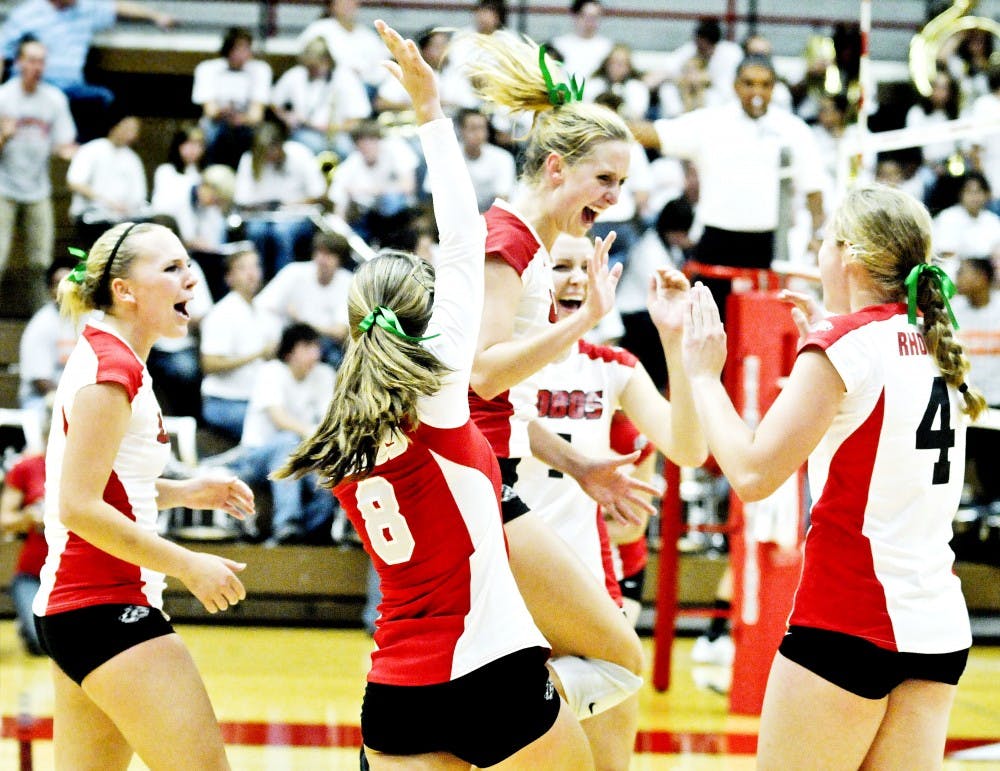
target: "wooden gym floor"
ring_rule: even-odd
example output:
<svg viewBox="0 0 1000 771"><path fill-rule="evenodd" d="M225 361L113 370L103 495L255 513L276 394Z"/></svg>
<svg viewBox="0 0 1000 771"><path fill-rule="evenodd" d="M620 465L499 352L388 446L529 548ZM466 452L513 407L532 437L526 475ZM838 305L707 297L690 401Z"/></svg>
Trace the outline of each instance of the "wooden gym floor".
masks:
<svg viewBox="0 0 1000 771"><path fill-rule="evenodd" d="M231 762L235 771L353 771L358 768L358 714L371 641L361 630L199 625L176 626L197 660L225 733ZM642 692L640 732L632 770L675 769L698 771L753 769L757 719L728 715L726 698L711 688L724 675L717 668L693 666L690 660L692 638L677 639L670 691L658 694L647 684ZM24 655L11 620L0 621L0 769L19 769L18 712L27 709L31 714L21 734L32 737L31 748L34 771L52 770L51 725L52 696L47 660ZM946 770L981 771L1000 768L1000 647L975 646L960 686L950 725ZM130 768L145 769L137 759Z"/></svg>

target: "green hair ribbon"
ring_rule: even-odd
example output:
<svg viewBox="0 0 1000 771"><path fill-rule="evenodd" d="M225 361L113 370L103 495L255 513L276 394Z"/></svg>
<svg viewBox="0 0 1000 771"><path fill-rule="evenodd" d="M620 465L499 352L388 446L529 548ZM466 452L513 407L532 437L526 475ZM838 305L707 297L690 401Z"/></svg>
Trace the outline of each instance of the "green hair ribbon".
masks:
<svg viewBox="0 0 1000 771"><path fill-rule="evenodd" d="M917 300L917 292L919 280L922 274L928 273L931 279L936 282L943 299L944 306L947 311L954 329L959 330L959 325L949 302L956 292L956 288L952 280L939 266L922 263L915 266L910 272L904 282L908 291L908 320L910 324L915 324L916 320Z"/></svg>
<svg viewBox="0 0 1000 771"><path fill-rule="evenodd" d="M568 84L564 83L555 84L546 61L547 46L543 43L539 48L539 54L538 58L540 70L544 78L550 102L555 107L574 101L583 101L583 91L585 83L585 78L581 80L578 85L575 75L570 75Z"/></svg>
<svg viewBox="0 0 1000 771"><path fill-rule="evenodd" d="M392 310L383 306L377 306L358 324L358 328L362 333L367 332L374 324L396 336L407 341L416 343L425 341L439 336L440 333L423 337L410 336L404 332L398 318Z"/></svg>
<svg viewBox="0 0 1000 771"><path fill-rule="evenodd" d="M71 256L77 258L77 263L67 277L68 280L79 285L83 284L86 278L88 253L81 249L73 247L68 247L67 250Z"/></svg>

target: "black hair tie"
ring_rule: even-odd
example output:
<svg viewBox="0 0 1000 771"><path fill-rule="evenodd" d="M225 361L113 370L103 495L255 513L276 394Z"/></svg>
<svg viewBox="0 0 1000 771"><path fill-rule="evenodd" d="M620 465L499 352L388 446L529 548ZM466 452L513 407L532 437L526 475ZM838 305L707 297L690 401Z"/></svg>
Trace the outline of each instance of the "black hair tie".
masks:
<svg viewBox="0 0 1000 771"><path fill-rule="evenodd" d="M131 222L124 230L115 243L104 266L100 280L94 292L94 301L97 308L110 307L111 305L110 280L111 268L118 251L123 242L128 235L139 223L137 222Z"/></svg>

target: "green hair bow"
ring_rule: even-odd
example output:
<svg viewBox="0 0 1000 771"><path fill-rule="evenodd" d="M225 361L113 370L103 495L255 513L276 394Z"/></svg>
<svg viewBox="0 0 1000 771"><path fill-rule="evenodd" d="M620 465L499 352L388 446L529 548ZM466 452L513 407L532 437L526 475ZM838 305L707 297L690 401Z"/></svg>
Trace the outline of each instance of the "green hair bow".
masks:
<svg viewBox="0 0 1000 771"><path fill-rule="evenodd" d="M549 98L551 104L557 107L573 101L583 101L583 91L585 83L585 78L581 80L578 85L575 75L570 75L568 84L564 83L555 84L546 62L547 45L543 44L539 48L538 62L540 70L544 78Z"/></svg>
<svg viewBox="0 0 1000 771"><path fill-rule="evenodd" d="M358 328L362 333L367 332L374 324L396 336L410 342L422 342L439 336L440 333L422 337L411 336L405 333L395 313L390 309L384 306L377 306L358 324Z"/></svg>
<svg viewBox="0 0 1000 771"><path fill-rule="evenodd" d="M77 258L77 263L67 277L68 280L79 285L83 284L86 278L88 253L81 249L73 247L68 247L67 250L71 256Z"/></svg>
<svg viewBox="0 0 1000 771"><path fill-rule="evenodd" d="M943 303L954 329L959 329L959 325L951 307L949 300L956 294L956 288L952 280L940 267L926 263L922 263L915 266L910 272L904 282L907 288L908 304L908 320L910 324L915 324L916 320L917 300L917 293L920 276L926 272L937 285L943 299Z"/></svg>

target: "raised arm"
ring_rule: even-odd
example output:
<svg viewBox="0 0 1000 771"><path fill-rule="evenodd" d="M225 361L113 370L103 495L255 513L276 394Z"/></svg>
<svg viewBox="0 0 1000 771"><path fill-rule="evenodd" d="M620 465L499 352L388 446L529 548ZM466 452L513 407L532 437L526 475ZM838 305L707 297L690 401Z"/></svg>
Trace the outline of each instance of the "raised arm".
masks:
<svg viewBox="0 0 1000 771"><path fill-rule="evenodd" d="M478 212L476 195L451 121L446 119L441 107L436 75L422 58L414 42L403 38L381 20L375 23L376 29L396 61L385 63L386 69L404 86L411 98L419 127L418 131L427 166L440 247L435 263L435 294L433 314L427 330L427 335L440 335L424 343L440 360L454 370L436 395L421 402L422 417L435 425L448 425L468 419L467 391L482 311L484 291L483 256L485 248L485 224Z"/></svg>

